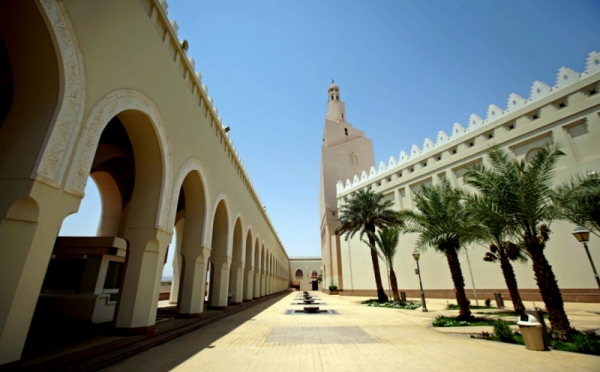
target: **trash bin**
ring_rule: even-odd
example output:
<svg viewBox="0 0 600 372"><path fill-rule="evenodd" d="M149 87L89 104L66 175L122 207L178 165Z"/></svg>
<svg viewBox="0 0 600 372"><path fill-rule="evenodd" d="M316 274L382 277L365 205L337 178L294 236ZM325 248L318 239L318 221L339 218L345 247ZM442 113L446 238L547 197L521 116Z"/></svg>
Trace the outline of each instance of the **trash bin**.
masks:
<svg viewBox="0 0 600 372"><path fill-rule="evenodd" d="M517 324L524 339L526 348L530 350L538 351L542 351L547 350L544 338L543 331L543 327L541 323L532 315L528 314L521 315Z"/></svg>

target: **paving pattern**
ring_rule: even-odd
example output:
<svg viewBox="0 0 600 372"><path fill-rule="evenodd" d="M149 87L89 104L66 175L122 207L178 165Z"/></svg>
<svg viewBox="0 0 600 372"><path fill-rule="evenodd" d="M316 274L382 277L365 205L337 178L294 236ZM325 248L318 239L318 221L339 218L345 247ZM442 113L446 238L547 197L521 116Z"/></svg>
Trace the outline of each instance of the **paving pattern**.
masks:
<svg viewBox="0 0 600 372"><path fill-rule="evenodd" d="M291 294L266 302L144 352L106 369L112 371L337 371L563 371L600 371L600 357L558 351L540 352L529 351L523 346L500 343L441 333L428 326L437 315L445 314L445 300L428 300L429 312L370 307L359 304L366 298L319 295L328 305L322 308L338 310L338 315L313 315L295 316L283 315L297 294ZM572 323L578 328L579 317L587 326L600 328L600 309L600 304L566 304L567 309L573 312Z"/></svg>
<svg viewBox="0 0 600 372"><path fill-rule="evenodd" d="M266 343L304 344L346 344L373 343L378 342L366 333L359 327L275 327L271 333L266 339Z"/></svg>

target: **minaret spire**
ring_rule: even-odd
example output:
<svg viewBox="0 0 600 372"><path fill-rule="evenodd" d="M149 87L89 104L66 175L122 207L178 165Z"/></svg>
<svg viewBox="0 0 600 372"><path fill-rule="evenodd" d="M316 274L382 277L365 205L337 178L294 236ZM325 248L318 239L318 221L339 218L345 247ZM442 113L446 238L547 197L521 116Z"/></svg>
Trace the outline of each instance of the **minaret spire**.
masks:
<svg viewBox="0 0 600 372"><path fill-rule="evenodd" d="M328 89L328 108L325 119L338 122L345 122L346 120L345 106L344 102L340 100L340 95L339 88L332 78L332 82Z"/></svg>

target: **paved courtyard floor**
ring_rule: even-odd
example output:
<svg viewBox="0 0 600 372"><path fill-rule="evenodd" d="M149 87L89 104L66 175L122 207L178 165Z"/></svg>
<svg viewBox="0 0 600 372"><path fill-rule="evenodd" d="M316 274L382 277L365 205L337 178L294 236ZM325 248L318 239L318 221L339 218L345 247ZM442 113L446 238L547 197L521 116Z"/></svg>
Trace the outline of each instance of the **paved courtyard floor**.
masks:
<svg viewBox="0 0 600 372"><path fill-rule="evenodd" d="M302 309L301 305L294 305L298 291L261 304L139 354L106 369L106 371L372 371L396 371L401 370L426 371L600 371L600 357L558 351L538 352L526 350L524 346L472 339L466 336L445 334L427 326L437 315L452 313L445 310L446 300L428 300L428 312L368 307L359 303L367 298L334 296L313 292L325 305L319 305L322 309L333 310L337 313L302 314L288 311ZM580 329L600 328L600 304L565 304L573 325Z"/></svg>

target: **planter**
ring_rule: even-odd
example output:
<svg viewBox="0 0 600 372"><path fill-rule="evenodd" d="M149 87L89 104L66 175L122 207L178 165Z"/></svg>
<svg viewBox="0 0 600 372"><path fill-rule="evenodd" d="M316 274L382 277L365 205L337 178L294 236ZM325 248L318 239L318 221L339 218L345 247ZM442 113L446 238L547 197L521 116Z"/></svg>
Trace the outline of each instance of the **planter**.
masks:
<svg viewBox="0 0 600 372"><path fill-rule="evenodd" d="M335 290L337 291L328 291L330 295L339 295L339 291Z"/></svg>

